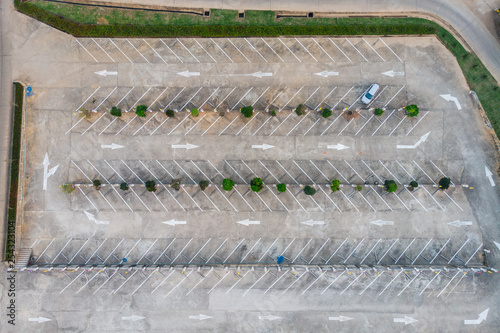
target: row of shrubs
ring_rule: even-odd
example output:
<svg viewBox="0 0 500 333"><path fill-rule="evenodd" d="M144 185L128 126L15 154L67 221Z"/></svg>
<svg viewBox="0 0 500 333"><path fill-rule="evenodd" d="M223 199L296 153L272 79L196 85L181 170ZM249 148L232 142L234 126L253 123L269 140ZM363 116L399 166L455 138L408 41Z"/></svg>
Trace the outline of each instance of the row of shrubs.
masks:
<svg viewBox="0 0 500 333"><path fill-rule="evenodd" d="M264 184L261 178L256 177L250 181L250 189L255 192L259 192L264 188ZM384 187L388 193L393 193L399 188L394 180L385 180ZM222 188L226 191L231 191L236 183L231 179L227 178L222 181ZM444 190L449 188L451 181L449 178L444 177L439 180L439 188ZM146 191L152 192L156 192L156 183L153 179L145 182ZM340 190L341 185L339 179L333 179L330 185L332 192L336 192ZM67 183L61 186L61 187L64 192L71 193L75 188L72 183ZM313 187L308 185L304 187L304 193L307 195L314 195L317 190ZM180 190L182 179L173 179L171 185L175 190ZM285 183L276 184L277 192L284 192L288 189ZM204 191L210 184L208 180L201 180L199 183L200 189ZM98 190L100 190L102 182L98 179L94 179L93 182L93 186ZM415 181L409 182L409 190L412 191L420 185ZM120 189L124 191L129 190L129 186L126 182L120 183ZM362 186L359 185L355 187L358 191L362 191Z"/></svg>

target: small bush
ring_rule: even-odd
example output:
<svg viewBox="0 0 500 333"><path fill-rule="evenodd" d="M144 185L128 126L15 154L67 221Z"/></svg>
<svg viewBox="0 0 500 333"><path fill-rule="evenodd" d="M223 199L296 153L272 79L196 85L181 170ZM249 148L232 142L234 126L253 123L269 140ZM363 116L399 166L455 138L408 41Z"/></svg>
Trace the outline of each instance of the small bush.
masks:
<svg viewBox="0 0 500 333"><path fill-rule="evenodd" d="M120 117L122 114L121 109L114 106L113 106L110 111L110 114L116 117Z"/></svg>
<svg viewBox="0 0 500 333"><path fill-rule="evenodd" d="M304 192L306 195L310 195L311 196L315 194L317 190L312 187L308 185L304 187Z"/></svg>
<svg viewBox="0 0 500 333"><path fill-rule="evenodd" d="M357 185L356 188L357 191L362 191L363 187L361 185Z"/></svg>
<svg viewBox="0 0 500 333"><path fill-rule="evenodd" d="M179 179L172 179L171 184L172 187L177 191L181 190L182 178Z"/></svg>
<svg viewBox="0 0 500 333"><path fill-rule="evenodd" d="M332 179L331 186L330 185L332 192L335 192L339 190L340 188L340 180L336 179L334 179L333 181Z"/></svg>
<svg viewBox="0 0 500 333"><path fill-rule="evenodd" d="M92 181L94 187L98 190L100 189L101 185L101 181L98 179L96 179Z"/></svg>
<svg viewBox="0 0 500 333"><path fill-rule="evenodd" d="M450 185L452 179L444 177L440 179L439 183L439 187L444 190L448 189Z"/></svg>
<svg viewBox="0 0 500 333"><path fill-rule="evenodd" d="M73 192L75 188L74 184L70 182L69 182L67 183L66 183L61 186L60 187L63 192L68 193L68 194Z"/></svg>
<svg viewBox="0 0 500 333"><path fill-rule="evenodd" d="M414 117L418 115L419 111L419 109L417 105L413 104L412 105L408 105L405 109L408 117Z"/></svg>
<svg viewBox="0 0 500 333"><path fill-rule="evenodd" d="M165 111L167 117L172 118L176 117L175 116L175 112L173 110L169 109Z"/></svg>
<svg viewBox="0 0 500 333"><path fill-rule="evenodd" d="M384 183L385 189L388 191L386 192L392 193L396 191L398 187L394 180L386 180Z"/></svg>
<svg viewBox="0 0 500 333"><path fill-rule="evenodd" d="M151 181L146 181L145 185L147 190L147 191L151 192L155 192L156 190L156 184L154 180L149 180Z"/></svg>
<svg viewBox="0 0 500 333"><path fill-rule="evenodd" d="M376 108L374 112L375 115L378 116L382 116L384 112L384 110L380 108Z"/></svg>
<svg viewBox="0 0 500 333"><path fill-rule="evenodd" d="M332 110L328 109L329 108L324 108L321 114L323 118L327 118L331 116L332 116L333 113Z"/></svg>
<svg viewBox="0 0 500 333"><path fill-rule="evenodd" d="M198 109L194 108L190 110L191 114L193 117L197 117L199 114L199 113Z"/></svg>
<svg viewBox="0 0 500 333"><path fill-rule="evenodd" d="M200 188L203 192L209 185L209 181L205 180L201 180L199 183Z"/></svg>
<svg viewBox="0 0 500 333"><path fill-rule="evenodd" d="M250 183L250 184L252 191L257 192L261 191L263 189L264 185L262 179L255 177Z"/></svg>
<svg viewBox="0 0 500 333"><path fill-rule="evenodd" d="M136 112L135 112L138 117L146 117L147 106L145 105L140 105L136 107Z"/></svg>
<svg viewBox="0 0 500 333"><path fill-rule="evenodd" d="M244 117L248 118L252 117L253 113L253 107L251 106L247 106L240 109L240 110Z"/></svg>
<svg viewBox="0 0 500 333"><path fill-rule="evenodd" d="M410 190L414 190L413 189L418 187L420 185L415 181L411 181L409 184L409 185Z"/></svg>
<svg viewBox="0 0 500 333"><path fill-rule="evenodd" d="M274 116L272 117L276 116L276 111L274 110L271 111L271 116Z"/></svg>
<svg viewBox="0 0 500 333"><path fill-rule="evenodd" d="M277 185L277 188L278 192L284 192L288 189L287 188L286 184L282 183L281 183Z"/></svg>
<svg viewBox="0 0 500 333"><path fill-rule="evenodd" d="M234 181L230 179L224 179L222 183L222 186L225 191L231 191L234 186Z"/></svg>
<svg viewBox="0 0 500 333"><path fill-rule="evenodd" d="M123 191L125 191L129 190L129 186L126 182L122 182L120 185L120 189Z"/></svg>
<svg viewBox="0 0 500 333"><path fill-rule="evenodd" d="M89 110L82 107L82 108L79 109L79 113L80 117L87 119L89 119L91 117L90 112Z"/></svg>
<svg viewBox="0 0 500 333"><path fill-rule="evenodd" d="M296 114L299 116L305 115L307 112L306 113L306 108L303 104L299 104L295 110Z"/></svg>

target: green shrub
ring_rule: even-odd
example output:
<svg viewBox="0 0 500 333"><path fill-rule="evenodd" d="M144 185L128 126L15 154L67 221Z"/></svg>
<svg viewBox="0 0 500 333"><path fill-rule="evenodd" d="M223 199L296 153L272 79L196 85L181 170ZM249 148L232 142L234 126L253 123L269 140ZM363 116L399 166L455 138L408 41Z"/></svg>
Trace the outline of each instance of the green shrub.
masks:
<svg viewBox="0 0 500 333"><path fill-rule="evenodd" d="M200 188L203 192L209 185L209 181L205 180L201 180L199 183Z"/></svg>
<svg viewBox="0 0 500 333"><path fill-rule="evenodd" d="M110 111L110 114L116 117L120 117L122 114L121 109L116 107L117 106L113 106Z"/></svg>
<svg viewBox="0 0 500 333"><path fill-rule="evenodd" d="M452 179L444 177L440 179L439 184L439 188L443 189L444 190L448 189L450 185Z"/></svg>
<svg viewBox="0 0 500 333"><path fill-rule="evenodd" d="M418 115L419 111L419 109L417 105L413 104L411 105L407 105L405 109L408 117L414 117Z"/></svg>
<svg viewBox="0 0 500 333"><path fill-rule="evenodd" d="M317 190L312 187L308 185L304 187L304 192L306 195L310 195L311 196L315 194Z"/></svg>
<svg viewBox="0 0 500 333"><path fill-rule="evenodd" d="M380 108L376 108L374 112L375 115L378 116L379 116L383 115L384 111L384 110Z"/></svg>
<svg viewBox="0 0 500 333"><path fill-rule="evenodd" d="M420 185L415 181L411 181L409 184L409 185L410 190L414 190L413 189L418 187Z"/></svg>
<svg viewBox="0 0 500 333"><path fill-rule="evenodd" d="M246 106L240 109L240 110L244 117L248 118L252 117L253 113L253 107L251 106Z"/></svg>
<svg viewBox="0 0 500 333"><path fill-rule="evenodd" d="M171 187L172 187L177 191L181 190L182 178L179 179L172 179L171 183Z"/></svg>
<svg viewBox="0 0 500 333"><path fill-rule="evenodd" d="M274 110L271 111L271 116L274 116L272 117L276 116L276 111Z"/></svg>
<svg viewBox="0 0 500 333"><path fill-rule="evenodd" d="M101 185L101 181L98 179L96 179L92 181L94 187L98 190L100 189Z"/></svg>
<svg viewBox="0 0 500 333"><path fill-rule="evenodd" d="M122 182L120 185L120 189L123 191L125 191L129 190L129 186L126 182Z"/></svg>
<svg viewBox="0 0 500 333"><path fill-rule="evenodd" d="M146 117L147 106L145 105L140 105L136 107L136 112L135 112L138 117Z"/></svg>
<svg viewBox="0 0 500 333"><path fill-rule="evenodd" d="M222 183L222 186L225 191L231 191L234 186L234 181L230 179L224 179Z"/></svg>
<svg viewBox="0 0 500 333"><path fill-rule="evenodd" d="M79 109L79 116L82 118L88 119L92 116L91 115L89 110L82 107L82 108Z"/></svg>
<svg viewBox="0 0 500 333"><path fill-rule="evenodd" d="M287 188L286 184L282 183L281 183L277 185L277 188L278 192L284 192L288 189Z"/></svg>
<svg viewBox="0 0 500 333"><path fill-rule="evenodd" d="M191 114L193 117L197 117L199 114L199 113L198 109L194 108L190 110Z"/></svg>
<svg viewBox="0 0 500 333"><path fill-rule="evenodd" d="M306 108L303 104L299 104L295 110L296 114L299 116L305 115L307 112L306 113Z"/></svg>
<svg viewBox="0 0 500 333"><path fill-rule="evenodd" d="M362 191L363 187L360 185L358 185L355 187L357 191Z"/></svg>
<svg viewBox="0 0 500 333"><path fill-rule="evenodd" d="M257 192L261 191L263 189L264 185L262 179L256 177L250 182L250 186L252 190L252 191Z"/></svg>
<svg viewBox="0 0 500 333"><path fill-rule="evenodd" d="M175 116L175 111L174 111L170 109L169 109L165 111L167 117L172 118L176 117Z"/></svg>
<svg viewBox="0 0 500 333"><path fill-rule="evenodd" d="M328 109L329 108L325 108L323 109L321 114L323 118L327 118L331 116L332 116L333 113L332 110Z"/></svg>
<svg viewBox="0 0 500 333"><path fill-rule="evenodd" d="M384 182L384 186L387 191L387 192L392 193L396 191L398 187L395 181L393 180L387 180Z"/></svg>
<svg viewBox="0 0 500 333"><path fill-rule="evenodd" d="M330 185L332 192L335 192L339 190L340 188L340 180L336 179L334 179L333 181L332 179L331 186Z"/></svg>
<svg viewBox="0 0 500 333"><path fill-rule="evenodd" d="M156 184L154 180L149 180L151 181L146 181L145 184L147 191L151 192L155 192L156 190Z"/></svg>
<svg viewBox="0 0 500 333"><path fill-rule="evenodd" d="M63 192L68 193L68 194L73 192L75 188L74 184L71 182L67 182L69 183L66 183L61 186L60 187Z"/></svg>

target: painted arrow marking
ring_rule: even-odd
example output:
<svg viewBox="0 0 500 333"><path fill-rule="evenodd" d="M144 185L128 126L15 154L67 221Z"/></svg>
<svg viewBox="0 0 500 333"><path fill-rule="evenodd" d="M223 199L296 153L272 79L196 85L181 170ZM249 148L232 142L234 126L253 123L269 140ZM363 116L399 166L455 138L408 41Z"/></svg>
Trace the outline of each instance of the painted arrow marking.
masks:
<svg viewBox="0 0 500 333"><path fill-rule="evenodd" d="M300 223L303 224L310 226L319 225L323 225L326 223L323 221L319 221L310 220L306 221Z"/></svg>
<svg viewBox="0 0 500 333"><path fill-rule="evenodd" d="M274 73L270 72L264 72L258 71L258 72L247 74L232 74L216 75L219 76L251 76L259 78L266 77L272 77Z"/></svg>
<svg viewBox="0 0 500 333"><path fill-rule="evenodd" d="M100 75L105 77L109 75L116 75L119 73L115 71L111 71L103 70L102 71L94 72L95 74Z"/></svg>
<svg viewBox="0 0 500 333"><path fill-rule="evenodd" d="M394 225L394 221L386 221L380 220L376 220L369 223L377 225L379 226L390 225Z"/></svg>
<svg viewBox="0 0 500 333"><path fill-rule="evenodd" d="M431 132L429 132L425 134L413 145L397 145L397 148L400 149L414 149L418 147L421 144L426 141L429 136Z"/></svg>
<svg viewBox="0 0 500 333"><path fill-rule="evenodd" d="M162 222L161 223L173 226L178 225L185 224L188 222L184 221L178 221L173 219L168 221Z"/></svg>
<svg viewBox="0 0 500 333"><path fill-rule="evenodd" d="M406 73L402 72L396 72L393 70L389 70L391 71L384 72L381 74L392 77L397 76L402 76Z"/></svg>
<svg viewBox="0 0 500 333"><path fill-rule="evenodd" d="M239 221L236 223L241 224L247 226L252 225L256 225L260 224L260 221L251 221L248 219L240 221Z"/></svg>
<svg viewBox="0 0 500 333"><path fill-rule="evenodd" d="M327 149L333 149L340 150L349 149L349 147L341 144L336 144L338 145L327 145Z"/></svg>
<svg viewBox="0 0 500 333"><path fill-rule="evenodd" d="M403 317L405 318L394 318L394 322L400 322L405 324L406 325L414 323L418 321L418 320L412 318L407 316Z"/></svg>
<svg viewBox="0 0 500 333"><path fill-rule="evenodd" d="M343 316L339 316L337 317L329 317L328 319L332 321L339 321L341 322L350 320L354 319L349 317Z"/></svg>
<svg viewBox="0 0 500 333"><path fill-rule="evenodd" d="M89 220L97 224L101 224L105 225L109 224L109 221L103 221L97 220L93 214L89 213L86 211L84 211L85 214Z"/></svg>
<svg viewBox="0 0 500 333"><path fill-rule="evenodd" d="M48 167L50 163L49 160L47 152L46 154L43 162L44 170L44 175L43 186L43 190L47 190L47 181L50 176L54 175L59 165L56 166L48 170Z"/></svg>
<svg viewBox="0 0 500 333"><path fill-rule="evenodd" d="M478 319L472 320L464 320L464 324L467 325L473 325L480 324L482 321L486 320L488 314L489 308L479 314Z"/></svg>
<svg viewBox="0 0 500 333"><path fill-rule="evenodd" d="M178 72L177 75L180 75L186 77L196 76L200 76L200 72L193 72L185 71L183 72Z"/></svg>
<svg viewBox="0 0 500 333"><path fill-rule="evenodd" d="M263 145L252 145L252 148L257 149L267 150L268 149L274 148L274 146L266 144L261 144Z"/></svg>
<svg viewBox="0 0 500 333"><path fill-rule="evenodd" d="M189 319L201 320L199 321L209 319L213 318L213 317L206 315L200 314L198 315L191 315L190 314Z"/></svg>
<svg viewBox="0 0 500 333"><path fill-rule="evenodd" d="M123 148L125 147L120 145L113 143L110 145L106 145L102 144L101 147L103 149L111 149L113 150Z"/></svg>
<svg viewBox="0 0 500 333"><path fill-rule="evenodd" d="M177 145L172 144L172 148L175 149L184 148L188 150L191 149L198 148L199 146L194 145L187 143L189 144Z"/></svg>
<svg viewBox="0 0 500 333"><path fill-rule="evenodd" d="M32 322L36 322L40 323L50 321L53 319L50 319L42 317L37 317L39 318L28 318L28 321Z"/></svg>
<svg viewBox="0 0 500 333"><path fill-rule="evenodd" d="M145 319L146 317L139 316L133 315L132 316L126 317L122 317L122 320L133 321L142 320L140 319Z"/></svg>
<svg viewBox="0 0 500 333"><path fill-rule="evenodd" d="M463 221L457 220L455 221L450 222L447 224L454 226L454 227L458 227L472 225L472 221Z"/></svg>
<svg viewBox="0 0 500 333"><path fill-rule="evenodd" d="M461 110L461 106L457 98L450 95L450 94L446 94L444 95L440 95L441 97L447 101L453 101L455 104L458 110Z"/></svg>
<svg viewBox="0 0 500 333"><path fill-rule="evenodd" d="M339 72L327 71L326 70L318 73L314 73L314 75L316 75L321 76L327 78L325 77L334 76L338 76L339 74Z"/></svg>
<svg viewBox="0 0 500 333"><path fill-rule="evenodd" d="M489 179L491 186L495 186L495 183L492 176L493 176L492 172L489 170L487 166L485 166L485 173L487 178Z"/></svg>
<svg viewBox="0 0 500 333"><path fill-rule="evenodd" d="M270 315L266 315L268 316L259 316L259 319L262 320L267 320L271 321L283 318L281 317Z"/></svg>

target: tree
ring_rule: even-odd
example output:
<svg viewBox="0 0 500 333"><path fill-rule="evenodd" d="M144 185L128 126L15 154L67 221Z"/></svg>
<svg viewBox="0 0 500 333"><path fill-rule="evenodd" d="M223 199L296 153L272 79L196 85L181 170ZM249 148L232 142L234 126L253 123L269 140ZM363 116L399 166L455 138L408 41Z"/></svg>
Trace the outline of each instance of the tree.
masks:
<svg viewBox="0 0 500 333"><path fill-rule="evenodd" d="M303 104L299 104L295 110L296 114L299 116L305 115L307 112L306 113L306 108Z"/></svg>
<svg viewBox="0 0 500 333"><path fill-rule="evenodd" d="M418 115L419 111L419 109L417 105L413 104L411 105L407 105L405 109L408 117L414 117Z"/></svg>
<svg viewBox="0 0 500 333"><path fill-rule="evenodd" d="M440 179L439 184L439 188L443 189L444 190L448 189L450 185L451 181L451 179L446 177L444 177Z"/></svg>
<svg viewBox="0 0 500 333"><path fill-rule="evenodd" d="M396 191L398 187L394 180L385 180L384 185L386 190L390 193L392 193Z"/></svg>
<svg viewBox="0 0 500 333"><path fill-rule="evenodd" d="M73 183L71 181L60 186L61 190L64 192L69 194L70 193L74 191L75 187Z"/></svg>
<svg viewBox="0 0 500 333"><path fill-rule="evenodd" d="M225 191L231 191L234 186L234 181L230 179L224 179L222 183L222 186Z"/></svg>
<svg viewBox="0 0 500 333"><path fill-rule="evenodd" d="M126 182L122 182L120 185L120 189L124 191L129 190L129 186Z"/></svg>
<svg viewBox="0 0 500 333"><path fill-rule="evenodd" d="M136 108L136 112L135 112L138 117L146 117L147 106L145 105L138 105Z"/></svg>
<svg viewBox="0 0 500 333"><path fill-rule="evenodd" d="M308 185L304 187L304 192L306 195L310 195L311 196L315 194L317 190L312 187Z"/></svg>
<svg viewBox="0 0 500 333"><path fill-rule="evenodd" d="M340 188L340 180L336 179L334 179L333 181L332 179L331 186L330 185L332 192L335 192L339 190Z"/></svg>
<svg viewBox="0 0 500 333"><path fill-rule="evenodd" d="M271 111L271 116L274 116L272 117L276 116L276 111L274 110Z"/></svg>
<svg viewBox="0 0 500 333"><path fill-rule="evenodd" d="M151 181L146 181L145 185L147 190L147 191L151 192L155 192L156 190L156 185L154 180L149 180Z"/></svg>
<svg viewBox="0 0 500 333"><path fill-rule="evenodd" d="M333 113L332 110L328 109L329 108L324 108L321 114L323 118L327 118L331 116L332 116Z"/></svg>
<svg viewBox="0 0 500 333"><path fill-rule="evenodd" d="M110 114L116 117L120 117L122 114L121 109L116 107L117 106L113 106L110 111Z"/></svg>
<svg viewBox="0 0 500 333"><path fill-rule="evenodd" d="M255 178L251 180L250 184L252 191L257 192L261 191L263 189L264 185L262 179L255 177Z"/></svg>
<svg viewBox="0 0 500 333"><path fill-rule="evenodd" d="M288 189L287 188L286 184L282 183L281 183L277 185L277 188L278 192L284 192Z"/></svg>
<svg viewBox="0 0 500 333"><path fill-rule="evenodd" d="M253 114L253 107L251 106L246 106L240 109L240 110L244 117L249 118L251 118Z"/></svg>
<svg viewBox="0 0 500 333"><path fill-rule="evenodd" d="M416 188L420 185L415 181L411 181L409 184L409 190L411 191L415 190L413 189Z"/></svg>
<svg viewBox="0 0 500 333"><path fill-rule="evenodd" d="M205 180L201 180L199 183L200 188L203 192L209 185L209 181Z"/></svg>
<svg viewBox="0 0 500 333"><path fill-rule="evenodd" d="M199 113L198 109L194 108L190 110L191 114L193 117L197 117Z"/></svg>
<svg viewBox="0 0 500 333"><path fill-rule="evenodd" d="M176 117L175 116L175 112L173 110L169 109L167 111L166 109L166 113L165 111L167 117L172 118Z"/></svg>
<svg viewBox="0 0 500 333"><path fill-rule="evenodd" d="M94 187L98 190L100 190L101 185L101 181L98 179L96 179L92 181Z"/></svg>
<svg viewBox="0 0 500 333"><path fill-rule="evenodd" d="M375 115L377 116L381 116L384 112L384 110L380 108L376 108L374 112Z"/></svg>
<svg viewBox="0 0 500 333"><path fill-rule="evenodd" d="M361 185L357 185L356 188L357 191L362 191L363 187Z"/></svg>

